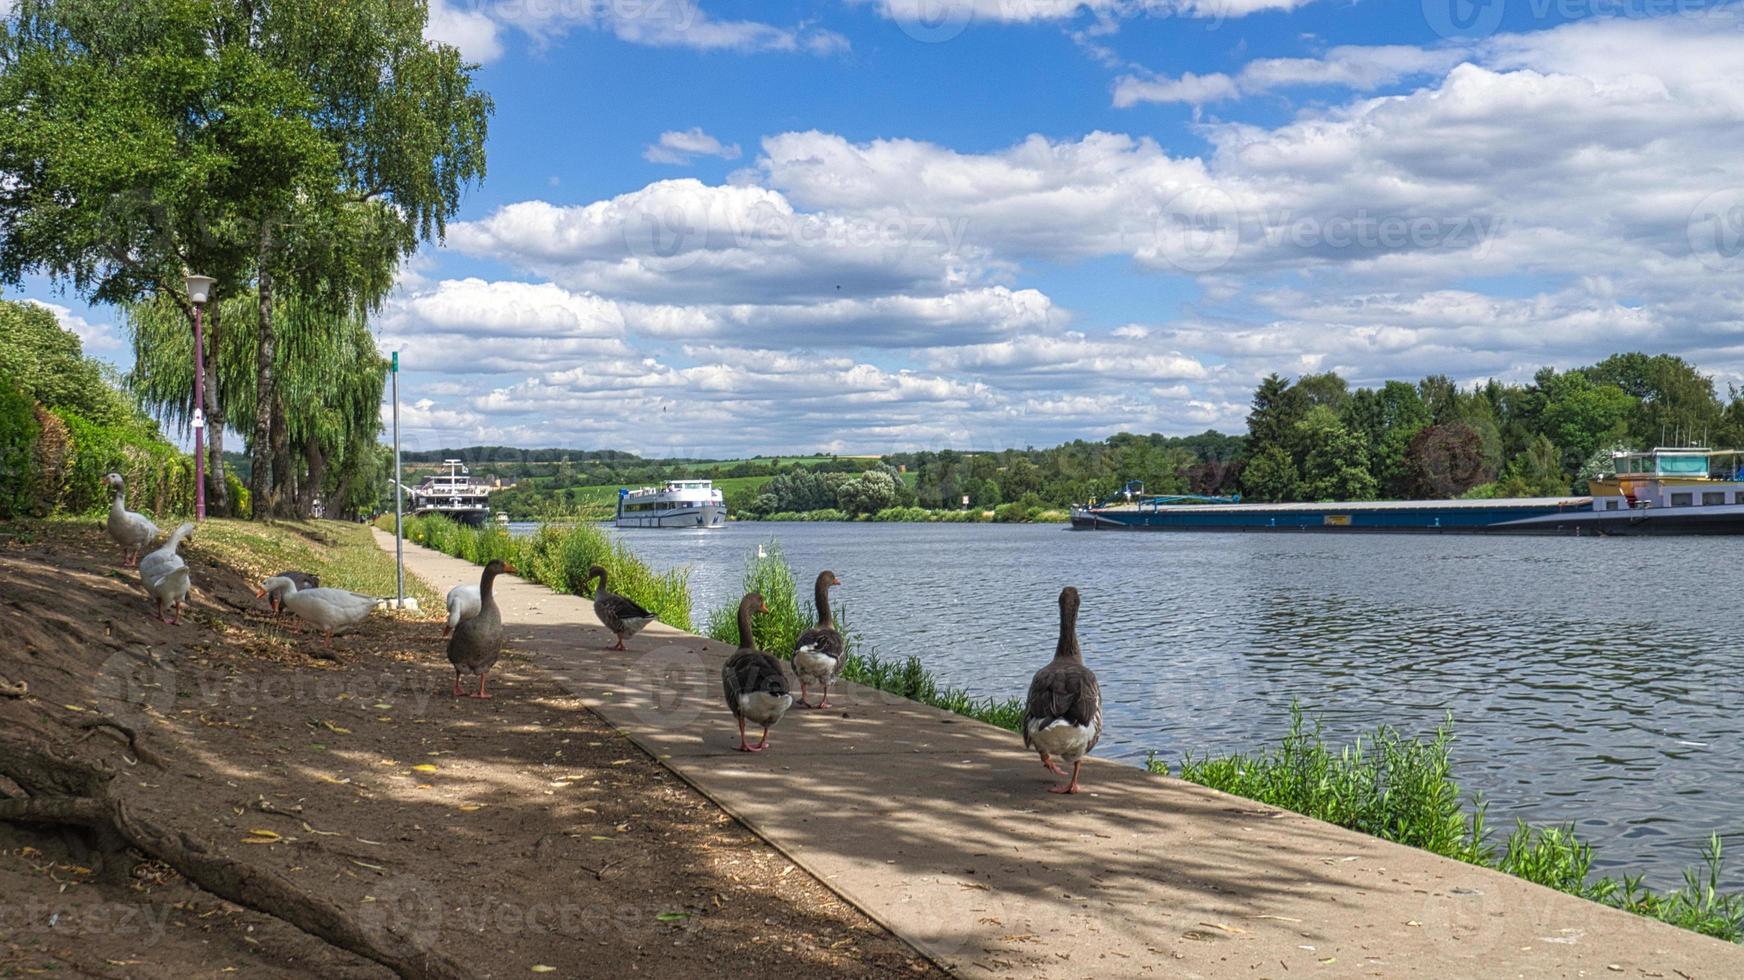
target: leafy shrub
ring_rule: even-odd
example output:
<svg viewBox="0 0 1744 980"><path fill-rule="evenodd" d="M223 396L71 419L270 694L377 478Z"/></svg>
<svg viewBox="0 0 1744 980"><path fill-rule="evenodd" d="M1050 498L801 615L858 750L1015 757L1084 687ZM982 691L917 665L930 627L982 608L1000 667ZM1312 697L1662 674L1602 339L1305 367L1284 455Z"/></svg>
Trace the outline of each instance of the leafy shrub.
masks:
<svg viewBox="0 0 1744 980"><path fill-rule="evenodd" d="M132 425L105 426L69 412L57 412L69 435L70 449L57 499L43 502L48 509L73 514L86 514L106 509L111 499L102 477L111 472L121 473L127 483L128 507L157 516L191 513L193 506L193 461L190 457Z"/></svg>
<svg viewBox="0 0 1744 980"><path fill-rule="evenodd" d="M589 567L597 563L606 568L612 591L628 597L652 611L665 624L688 632L692 627L687 567L657 574L623 545L612 539L599 527L590 523L543 523L530 535L516 536L499 527L474 528L440 516L404 518L405 539L479 565L499 557L516 568L520 574L564 594L589 595L583 585ZM390 533L393 529L393 515L385 514L377 519L377 526Z"/></svg>
<svg viewBox="0 0 1744 980"><path fill-rule="evenodd" d="M35 471L33 451L40 429L34 413L32 400L8 382L0 381L0 516L11 517L30 511Z"/></svg>

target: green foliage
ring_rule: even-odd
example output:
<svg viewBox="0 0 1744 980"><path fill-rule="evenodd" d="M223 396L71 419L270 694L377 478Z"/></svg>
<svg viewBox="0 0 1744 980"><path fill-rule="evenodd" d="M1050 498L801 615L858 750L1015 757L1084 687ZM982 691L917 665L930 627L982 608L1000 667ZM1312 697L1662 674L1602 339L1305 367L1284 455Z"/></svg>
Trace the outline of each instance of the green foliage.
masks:
<svg viewBox="0 0 1744 980"><path fill-rule="evenodd" d="M81 340L72 332L62 329L49 309L32 303L0 301L0 378L9 379L25 396L50 408L68 410L108 426L136 422L137 414L132 404L104 374L104 365L83 355Z"/></svg>
<svg viewBox="0 0 1744 980"><path fill-rule="evenodd" d="M56 414L69 433L68 455L61 468L64 478L55 501L39 501L39 510L78 514L94 513L107 509L113 497L101 480L110 472L120 473L126 481L129 507L155 516L184 515L193 512L193 459L137 427L103 425L69 412Z"/></svg>
<svg viewBox="0 0 1744 980"><path fill-rule="evenodd" d="M753 638L756 648L783 658L791 657L798 636L816 624L816 605L809 600L801 605L795 574L787 562L779 542L772 539L762 548L762 553L752 552L746 560L741 593L757 592L762 595L770 612L753 616ZM737 623L738 595L733 600L710 612L705 634L714 639L737 645L740 640ZM846 634L846 622L838 615L836 626Z"/></svg>
<svg viewBox="0 0 1744 980"><path fill-rule="evenodd" d="M1448 751L1452 736L1450 725L1443 724L1430 741L1407 738L1386 727L1336 753L1323 742L1318 722L1308 729L1300 707L1292 704L1290 729L1277 748L1254 755L1182 759L1180 775L1183 779L1315 817L1337 825L1464 860L1474 860L1480 853L1473 819L1464 812L1457 785L1452 781ZM1151 769L1167 772L1153 761Z"/></svg>
<svg viewBox="0 0 1744 980"><path fill-rule="evenodd" d="M628 597L655 613L663 623L685 631L692 629L687 567L658 574L597 526L586 523L544 523L531 535L516 536L499 527L476 528L440 516L404 518L405 539L479 565L499 557L515 567L520 574L559 592L586 596L584 584L588 568L595 563L606 567L612 591ZM394 528L391 513L378 517L376 525L389 532Z"/></svg>
<svg viewBox="0 0 1744 980"><path fill-rule="evenodd" d="M836 489L836 499L839 509L851 515L872 514L889 507L895 502L897 482L894 472L886 469L876 469L862 472L857 479L844 479Z"/></svg>
<svg viewBox="0 0 1744 980"><path fill-rule="evenodd" d="M6 379L5 375L0 375L0 517L13 518L29 512L32 508L31 490L37 476L31 455L41 430L34 416L32 400Z"/></svg>
<svg viewBox="0 0 1744 980"><path fill-rule="evenodd" d="M959 688L942 687L916 656L887 660L864 648L863 638L851 628L845 607L833 607L835 623L843 635L848 658L842 669L843 678L907 699L927 704L1016 732L1021 728L1025 707L1021 701L973 697ZM753 617L753 638L758 648L782 658L790 658L798 636L816 623L815 602L799 600L799 587L811 588L817 569L797 578L777 541L763 545L764 555L751 554L747 559L743 581L744 591L761 593L771 612ZM738 597L709 614L707 636L736 645L739 641L736 618L738 603Z"/></svg>
<svg viewBox="0 0 1744 980"><path fill-rule="evenodd" d="M51 312L38 305L0 301L0 515L85 514L106 508L111 498L100 482L108 472L119 472L127 479L130 507L155 515L184 514L192 510L192 460L162 440L154 422L138 411L106 365L84 356L78 336L60 327Z"/></svg>
<svg viewBox="0 0 1744 980"><path fill-rule="evenodd" d="M1592 878L1592 849L1569 827L1533 828L1520 821L1498 850L1490 841L1481 801L1467 809L1450 771L1451 720L1444 722L1430 739L1408 738L1387 727L1336 752L1324 743L1318 722L1307 728L1300 706L1291 704L1291 727L1276 749L1217 758L1186 756L1180 765L1179 778L1462 861L1488 866L1533 882L1729 941L1744 942L1744 895L1722 893L1722 847L1716 834L1702 853L1704 870L1687 870L1682 888L1657 894L1642 887L1642 876ZM1152 756L1146 768L1167 775L1168 766Z"/></svg>
<svg viewBox="0 0 1744 980"><path fill-rule="evenodd" d="M1247 495L1261 501L1284 501L1297 499L1301 480L1294 461L1288 451L1280 445L1268 445L1250 458L1242 473L1242 485Z"/></svg>
<svg viewBox="0 0 1744 980"><path fill-rule="evenodd" d="M217 302L208 304L216 343L246 348L231 364L206 355L225 395L247 380L260 395L246 405L206 397L206 410L251 437L257 504L281 512L295 483L295 509L306 512L323 488L348 496L346 479L374 442L380 365L362 320L386 298L399 260L444 231L466 184L482 179L489 98L472 87L474 70L453 47L424 40L429 7L421 0L276 0L272 2L144 0L121 5L81 0L20 0L0 39L0 166L0 283L41 272L100 302L150 306L174 330L186 335L192 311L182 293L182 272L189 267L218 280ZM193 360L153 343L140 345L135 381L160 411L187 418L192 385L161 374ZM90 405L68 405L93 421L117 424Z"/></svg>
<svg viewBox="0 0 1744 980"><path fill-rule="evenodd" d="M1369 452L1362 437L1345 426L1336 412L1326 405L1315 405L1297 422L1291 436L1302 447L1299 452L1301 476L1296 493L1303 499L1319 501L1360 500L1374 499L1378 492L1377 482L1371 471Z"/></svg>

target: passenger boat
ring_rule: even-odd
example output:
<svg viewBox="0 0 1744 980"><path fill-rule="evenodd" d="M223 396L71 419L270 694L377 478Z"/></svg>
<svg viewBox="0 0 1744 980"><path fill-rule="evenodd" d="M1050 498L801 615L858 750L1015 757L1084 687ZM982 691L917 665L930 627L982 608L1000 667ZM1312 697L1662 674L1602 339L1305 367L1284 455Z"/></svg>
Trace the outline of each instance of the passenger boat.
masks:
<svg viewBox="0 0 1744 980"><path fill-rule="evenodd" d="M713 487L710 480L674 480L657 487L647 487L635 490L620 489L614 526L622 528L702 528L716 529L724 526L727 510L722 491Z"/></svg>
<svg viewBox="0 0 1744 980"><path fill-rule="evenodd" d="M1179 503L1184 498L1132 495L1118 503L1097 503L1072 509L1072 528L1083 530L1309 531L1346 532L1558 534L1569 535L1744 534L1744 473L1740 473L1741 452L1691 447L1612 453L1612 473L1589 481L1590 494L1557 497L1300 503L1244 503L1237 497L1209 503Z"/></svg>
<svg viewBox="0 0 1744 980"><path fill-rule="evenodd" d="M451 459L441 462L447 472L439 472L428 477L416 488L404 488L410 497L413 516L441 515L466 525L483 526L489 514L488 498L489 488L474 481L461 460Z"/></svg>

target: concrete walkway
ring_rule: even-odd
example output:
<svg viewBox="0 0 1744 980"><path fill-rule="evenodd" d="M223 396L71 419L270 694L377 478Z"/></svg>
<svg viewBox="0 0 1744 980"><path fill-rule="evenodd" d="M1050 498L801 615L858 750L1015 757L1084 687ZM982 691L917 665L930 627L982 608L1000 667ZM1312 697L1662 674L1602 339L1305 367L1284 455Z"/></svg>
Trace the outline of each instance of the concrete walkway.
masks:
<svg viewBox="0 0 1744 980"><path fill-rule="evenodd" d="M735 752L736 729L722 701L718 669L731 648L656 624L618 654L586 601L505 575L496 588L513 647L494 695L512 699L514 671L547 670L614 726L835 891L945 967L967 977L1101 978L1116 977L1744 977L1744 949L1514 879L1116 763L1095 761L1084 768L1085 795L1064 798L1043 792L1054 780L1014 734L856 685L842 684L827 712L790 712L760 755ZM407 543L406 567L440 589L477 580L478 567ZM1039 648L1023 654L1040 666L1052 652Z"/></svg>

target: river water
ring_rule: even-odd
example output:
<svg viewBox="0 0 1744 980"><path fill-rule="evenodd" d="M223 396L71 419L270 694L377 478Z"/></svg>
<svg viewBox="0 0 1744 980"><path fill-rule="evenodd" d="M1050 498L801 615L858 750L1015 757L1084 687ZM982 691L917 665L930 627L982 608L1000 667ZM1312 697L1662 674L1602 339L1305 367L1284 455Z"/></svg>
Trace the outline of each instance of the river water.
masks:
<svg viewBox="0 0 1744 980"><path fill-rule="evenodd" d="M1455 773L1463 788L1489 800L1491 826L1508 830L1517 816L1535 823L1572 823L1592 843L1600 870L1646 871L1652 884L1674 885L1712 831L1721 831L1733 856L1744 850L1744 654L1731 566L1738 547L1730 538L1529 538L1461 536L1071 532L1059 526L914 524L746 523L715 531L615 531L639 556L661 569L689 564L698 624L708 609L738 600L745 559L762 541L779 540L809 597L809 582L826 566L843 580L835 600L852 625L881 655L917 655L943 681L979 696L1020 697L1054 648L1059 588L1075 584L1082 593L1080 643L1103 688L1107 731L1097 754L1133 759L1254 750L1282 735L1295 698L1340 742L1385 723L1411 734L1430 732L1451 711L1456 731ZM1744 860L1733 857L1726 878L1744 885Z"/></svg>

